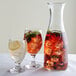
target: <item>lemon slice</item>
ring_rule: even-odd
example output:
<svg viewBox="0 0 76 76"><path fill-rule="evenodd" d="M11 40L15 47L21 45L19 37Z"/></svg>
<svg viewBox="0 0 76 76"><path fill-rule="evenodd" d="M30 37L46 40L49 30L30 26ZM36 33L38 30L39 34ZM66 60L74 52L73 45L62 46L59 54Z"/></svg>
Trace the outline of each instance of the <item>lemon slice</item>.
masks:
<svg viewBox="0 0 76 76"><path fill-rule="evenodd" d="M21 46L20 42L16 40L17 41L13 41L9 42L9 49L13 51L19 49Z"/></svg>

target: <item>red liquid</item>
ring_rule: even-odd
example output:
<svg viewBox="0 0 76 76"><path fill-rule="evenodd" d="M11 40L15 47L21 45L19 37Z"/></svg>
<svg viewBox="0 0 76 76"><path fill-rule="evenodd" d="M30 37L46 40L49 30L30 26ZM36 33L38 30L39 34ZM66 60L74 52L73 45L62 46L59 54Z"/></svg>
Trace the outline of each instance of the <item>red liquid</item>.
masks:
<svg viewBox="0 0 76 76"><path fill-rule="evenodd" d="M24 39L25 38L27 42L27 49L28 53L32 54L33 55L37 54L40 49L42 45L42 38L40 32L36 33L37 32L27 32L29 33L25 33L24 37L25 35ZM28 34L27 36L26 38L26 34Z"/></svg>
<svg viewBox="0 0 76 76"><path fill-rule="evenodd" d="M64 42L64 38L62 33L60 32L61 33L57 32L48 32L45 39L44 48L44 67L49 70L65 70L67 67L67 62L68 64L67 60L66 51L67 50L65 45L66 45Z"/></svg>

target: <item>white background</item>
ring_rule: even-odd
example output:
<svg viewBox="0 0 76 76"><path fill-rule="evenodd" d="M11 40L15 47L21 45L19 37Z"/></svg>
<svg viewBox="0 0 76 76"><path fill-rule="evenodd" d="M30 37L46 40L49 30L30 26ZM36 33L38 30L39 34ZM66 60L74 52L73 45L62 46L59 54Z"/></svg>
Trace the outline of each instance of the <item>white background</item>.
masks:
<svg viewBox="0 0 76 76"><path fill-rule="evenodd" d="M29 28L33 27L34 29L34 27L37 28L42 29L44 35L46 31L48 26L49 16L49 10L46 3L47 2L51 0L0 0L0 53L8 52L8 38L9 40L10 36L13 36L13 32L16 36L17 34L19 37L23 37L24 32L25 28L29 27ZM69 53L76 53L76 0L66 0L66 5L64 11L64 23L66 32L68 37L69 43Z"/></svg>

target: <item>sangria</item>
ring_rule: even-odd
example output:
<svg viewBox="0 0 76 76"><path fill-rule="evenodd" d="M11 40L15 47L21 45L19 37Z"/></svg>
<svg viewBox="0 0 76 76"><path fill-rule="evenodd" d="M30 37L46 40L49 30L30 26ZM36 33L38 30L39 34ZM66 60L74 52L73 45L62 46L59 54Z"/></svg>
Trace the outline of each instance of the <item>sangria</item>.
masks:
<svg viewBox="0 0 76 76"><path fill-rule="evenodd" d="M65 35L64 37L65 33L63 33L60 31L48 31L46 35L44 46L44 67L49 70L51 69L52 70L65 70L67 67L68 62L67 61L66 52L67 48L66 47L66 43L64 42L65 38L64 39Z"/></svg>

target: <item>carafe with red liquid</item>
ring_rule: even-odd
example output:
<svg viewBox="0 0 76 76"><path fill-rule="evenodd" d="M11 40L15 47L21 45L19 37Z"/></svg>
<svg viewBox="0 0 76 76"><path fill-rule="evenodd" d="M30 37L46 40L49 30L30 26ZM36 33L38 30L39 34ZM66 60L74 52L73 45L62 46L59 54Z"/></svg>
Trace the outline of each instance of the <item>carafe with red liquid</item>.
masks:
<svg viewBox="0 0 76 76"><path fill-rule="evenodd" d="M67 54L68 48L66 34L64 27L63 20L63 13L64 5L66 4L62 3L54 2L49 2L48 4L50 12L50 17L51 15L49 22L49 24L45 39L44 46L44 68L50 70L65 70L67 68L68 64L68 60L67 57L68 59Z"/></svg>

